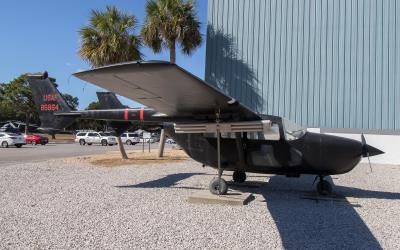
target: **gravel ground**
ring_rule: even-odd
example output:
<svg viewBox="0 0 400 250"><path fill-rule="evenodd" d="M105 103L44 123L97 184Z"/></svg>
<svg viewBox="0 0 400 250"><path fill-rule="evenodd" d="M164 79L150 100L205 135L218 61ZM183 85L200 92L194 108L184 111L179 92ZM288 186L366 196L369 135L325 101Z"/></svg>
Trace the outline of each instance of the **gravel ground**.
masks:
<svg viewBox="0 0 400 250"><path fill-rule="evenodd" d="M372 174L366 165L359 166L349 174L333 177L336 195L348 197L347 201L316 201L301 198L314 190L312 186L313 176L295 179L273 176L269 177L253 175L248 179L255 181L269 181L260 188L246 188L255 194L255 199L247 206L237 206L190 204L185 201L190 194L206 187L216 171L191 161L161 165L129 166L109 168L92 166L72 161L54 160L38 163L6 165L0 168L0 249L33 248L79 248L190 249L274 249L278 248L295 249L307 248L318 249L333 249L342 248L373 249L377 248L400 249L400 166L374 166Z"/></svg>

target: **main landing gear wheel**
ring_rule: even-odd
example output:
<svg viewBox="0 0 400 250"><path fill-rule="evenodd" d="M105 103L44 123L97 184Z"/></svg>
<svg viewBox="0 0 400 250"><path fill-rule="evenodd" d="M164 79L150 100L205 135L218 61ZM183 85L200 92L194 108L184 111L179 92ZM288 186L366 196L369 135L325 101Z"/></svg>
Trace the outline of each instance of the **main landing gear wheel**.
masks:
<svg viewBox="0 0 400 250"><path fill-rule="evenodd" d="M209 189L212 194L220 195L224 195L227 193L228 189L228 187L226 182L224 179L216 177L217 178L213 178L209 185Z"/></svg>
<svg viewBox="0 0 400 250"><path fill-rule="evenodd" d="M241 183L245 182L246 178L246 173L243 171L234 171L233 174L233 181L236 183Z"/></svg>
<svg viewBox="0 0 400 250"><path fill-rule="evenodd" d="M323 177L320 177L320 180L317 185L317 190L320 195L326 196L331 194L332 192L332 187L330 183L328 181L324 180L323 181Z"/></svg>

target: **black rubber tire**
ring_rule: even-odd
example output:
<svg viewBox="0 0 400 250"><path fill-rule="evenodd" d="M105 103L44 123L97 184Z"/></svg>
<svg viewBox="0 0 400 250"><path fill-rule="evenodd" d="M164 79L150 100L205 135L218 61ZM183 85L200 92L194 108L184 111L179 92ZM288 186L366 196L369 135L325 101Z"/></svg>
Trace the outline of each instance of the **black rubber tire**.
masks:
<svg viewBox="0 0 400 250"><path fill-rule="evenodd" d="M88 146L91 146L93 144L91 143L87 143Z"/></svg>
<svg viewBox="0 0 400 250"><path fill-rule="evenodd" d="M228 187L226 182L224 179L216 177L217 178L213 178L209 185L209 189L212 194L219 195L224 195L227 193L228 189Z"/></svg>
<svg viewBox="0 0 400 250"><path fill-rule="evenodd" d="M3 148L8 148L8 142L4 141L3 141L1 145Z"/></svg>
<svg viewBox="0 0 400 250"><path fill-rule="evenodd" d="M22 144L17 144L15 145L17 148L21 148L22 146Z"/></svg>
<svg viewBox="0 0 400 250"><path fill-rule="evenodd" d="M234 171L233 175L232 178L233 176L233 181L236 183L241 183L245 182L246 178L247 178L246 173L243 171Z"/></svg>
<svg viewBox="0 0 400 250"><path fill-rule="evenodd" d="M84 139L80 139L79 142L80 145L83 146L86 144L86 143Z"/></svg>
<svg viewBox="0 0 400 250"><path fill-rule="evenodd" d="M320 195L326 196L331 194L332 192L332 188L331 184L327 181L325 180L321 180L323 181L318 182L317 186L317 190Z"/></svg>
<svg viewBox="0 0 400 250"><path fill-rule="evenodd" d="M107 140L102 140L101 143L102 146L107 146L108 144Z"/></svg>
<svg viewBox="0 0 400 250"><path fill-rule="evenodd" d="M131 140L127 140L126 143L128 145L132 145L132 141Z"/></svg>

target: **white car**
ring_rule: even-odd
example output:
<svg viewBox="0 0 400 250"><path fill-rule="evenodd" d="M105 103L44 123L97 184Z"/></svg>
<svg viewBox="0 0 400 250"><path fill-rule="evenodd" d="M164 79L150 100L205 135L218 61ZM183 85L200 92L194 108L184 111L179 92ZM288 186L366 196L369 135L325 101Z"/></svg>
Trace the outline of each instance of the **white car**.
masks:
<svg viewBox="0 0 400 250"><path fill-rule="evenodd" d="M111 145L116 145L117 143L116 137L114 136L103 133L95 132L80 132L76 134L75 142L76 142L83 146L83 145L87 144L88 145L96 144L100 144L103 146Z"/></svg>
<svg viewBox="0 0 400 250"><path fill-rule="evenodd" d="M0 132L0 143L1 147L6 148L10 146L15 146L18 148L23 147L21 146L26 144L26 142L24 136L13 133Z"/></svg>
<svg viewBox="0 0 400 250"><path fill-rule="evenodd" d="M124 143L128 145L134 145L138 143L139 143L140 139L139 141L139 136L137 134L133 133L124 133L120 136L121 138L122 143Z"/></svg>

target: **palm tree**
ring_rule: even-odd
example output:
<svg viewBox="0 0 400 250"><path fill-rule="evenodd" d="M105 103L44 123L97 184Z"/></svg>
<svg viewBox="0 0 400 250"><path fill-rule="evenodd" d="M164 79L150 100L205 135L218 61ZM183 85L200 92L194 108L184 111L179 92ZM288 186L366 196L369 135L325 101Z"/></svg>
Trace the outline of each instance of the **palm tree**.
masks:
<svg viewBox="0 0 400 250"><path fill-rule="evenodd" d="M107 6L105 12L94 10L92 10L89 25L80 29L79 33L81 40L81 44L79 50L80 57L88 62L93 67L103 66L109 64L119 63L128 61L141 60L142 56L139 50L141 43L139 38L133 34L137 24L135 16L126 14L120 11L115 6ZM120 151L123 159L128 159L120 137L118 136L117 138Z"/></svg>
<svg viewBox="0 0 400 250"><path fill-rule="evenodd" d="M152 49L156 53L160 53L164 47L170 50L170 63L176 64L176 47L178 42L183 53L189 55L202 44L202 37L200 31L200 24L195 9L195 1L173 0L149 0L146 5L146 17L144 25L141 31L141 34L144 44ZM159 156L162 157L165 143L165 134L163 129L161 130Z"/></svg>

